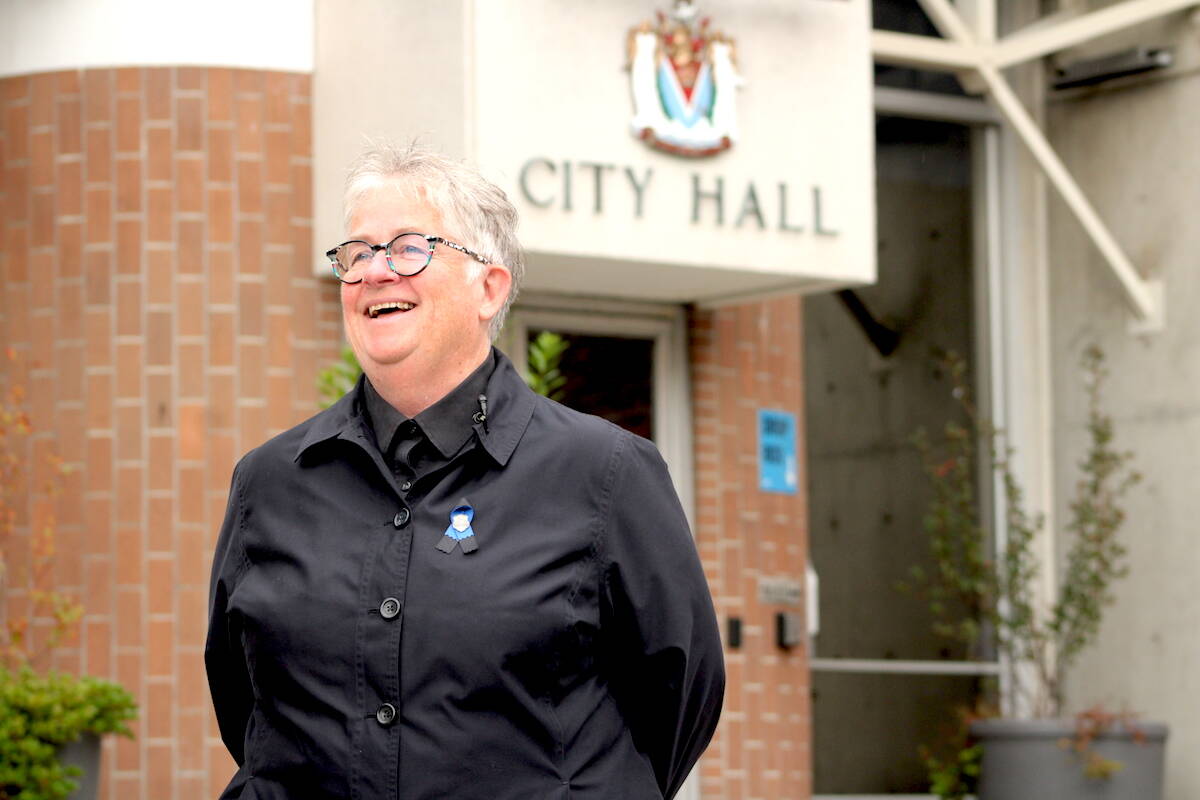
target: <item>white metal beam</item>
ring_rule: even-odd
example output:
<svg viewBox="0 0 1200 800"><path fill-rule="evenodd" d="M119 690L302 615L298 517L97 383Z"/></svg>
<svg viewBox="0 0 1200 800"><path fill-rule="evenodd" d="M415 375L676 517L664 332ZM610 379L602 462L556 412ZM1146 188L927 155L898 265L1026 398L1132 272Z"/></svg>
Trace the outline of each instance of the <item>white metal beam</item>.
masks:
<svg viewBox="0 0 1200 800"><path fill-rule="evenodd" d="M976 58L976 64L987 50L979 47L978 39L958 9L950 4L949 0L917 0L918 4L929 18L940 35L948 41L969 48ZM972 95L983 94L983 85L979 83L979 77L975 70L960 70L954 74L964 89Z"/></svg>
<svg viewBox="0 0 1200 800"><path fill-rule="evenodd" d="M993 101L1033 156L1062 198L1080 222L1116 275L1136 316L1141 320L1153 319L1158 311L1152 291L1135 269L1039 128L996 67L989 65L981 65L979 72Z"/></svg>
<svg viewBox="0 0 1200 800"><path fill-rule="evenodd" d="M1198 0L1126 0L1111 6L1051 25L1024 32L1018 31L998 41L986 60L1001 68L1015 65L1078 45L1093 39L1143 23L1171 13L1199 6ZM922 0L922 6L927 2L945 2L945 0Z"/></svg>
<svg viewBox="0 0 1200 800"><path fill-rule="evenodd" d="M976 45L976 37L961 15L948 0L918 0L919 4L941 35L946 39L965 45Z"/></svg>
<svg viewBox="0 0 1200 800"><path fill-rule="evenodd" d="M968 25L960 11L947 0L918 0L919 4L944 39L969 48L975 56L977 63L989 51L985 48L980 46L978 37L972 27ZM956 77L967 92L973 94L979 94L985 91L974 69L958 70Z"/></svg>
<svg viewBox="0 0 1200 800"><path fill-rule="evenodd" d="M976 40L983 44L989 44L997 39L997 11L996 0L959 0L958 5L966 22L970 25L974 32Z"/></svg>
<svg viewBox="0 0 1200 800"><path fill-rule="evenodd" d="M979 57L975 50L956 43L933 37L876 30L871 33L871 43L874 59L878 62L892 65L945 72L976 69Z"/></svg>
<svg viewBox="0 0 1200 800"><path fill-rule="evenodd" d="M913 119L925 119L971 125L993 125L1003 123L1003 118L990 103L980 99L950 95L935 95L929 92L878 86L874 90L874 106L877 114L903 117Z"/></svg>
<svg viewBox="0 0 1200 800"><path fill-rule="evenodd" d="M995 44L979 44L975 34L949 0L917 0L941 34L949 40L874 31L872 44L879 60L930 69L960 71L967 69L981 80L992 101L1012 127L1100 251L1117 278L1138 321L1152 327L1161 323L1161 301L1157 299L1156 287L1143 280L1003 76L996 54L1006 54L1006 67L1188 7L1200 5L1200 0L1127 0L1117 5L1024 34L1011 36ZM880 50L892 60L880 57Z"/></svg>

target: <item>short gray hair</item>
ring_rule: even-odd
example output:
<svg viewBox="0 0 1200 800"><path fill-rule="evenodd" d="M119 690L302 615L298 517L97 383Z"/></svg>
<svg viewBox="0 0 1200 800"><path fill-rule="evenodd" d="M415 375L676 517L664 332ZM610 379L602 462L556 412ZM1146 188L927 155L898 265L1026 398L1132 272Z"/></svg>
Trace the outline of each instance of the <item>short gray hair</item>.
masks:
<svg viewBox="0 0 1200 800"><path fill-rule="evenodd" d="M347 230L360 202L365 194L396 179L422 191L428 200L454 230L447 237L462 237L460 244L478 253L489 261L507 267L512 274L512 284L507 298L489 326L489 335L495 340L518 293L524 274L524 256L517 237L518 213L503 191L487 180L474 168L416 144L399 146L389 141L371 141L351 167L346 180L344 202L344 224ZM482 265L470 260L476 267L482 269Z"/></svg>

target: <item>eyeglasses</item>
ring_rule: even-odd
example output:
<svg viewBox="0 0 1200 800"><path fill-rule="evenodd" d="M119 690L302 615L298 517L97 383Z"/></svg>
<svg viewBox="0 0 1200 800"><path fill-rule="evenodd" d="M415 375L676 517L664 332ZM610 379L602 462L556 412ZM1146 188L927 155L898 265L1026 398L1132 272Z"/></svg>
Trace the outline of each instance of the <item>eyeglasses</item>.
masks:
<svg viewBox="0 0 1200 800"><path fill-rule="evenodd" d="M393 273L403 276L414 276L426 268L432 259L436 244L441 244L461 252L484 264L489 264L486 258L458 244L437 236L406 232L398 235L386 244L372 244L357 240L347 241L326 252L336 277L344 283L356 283L362 280L369 265L377 252L384 251L387 265Z"/></svg>

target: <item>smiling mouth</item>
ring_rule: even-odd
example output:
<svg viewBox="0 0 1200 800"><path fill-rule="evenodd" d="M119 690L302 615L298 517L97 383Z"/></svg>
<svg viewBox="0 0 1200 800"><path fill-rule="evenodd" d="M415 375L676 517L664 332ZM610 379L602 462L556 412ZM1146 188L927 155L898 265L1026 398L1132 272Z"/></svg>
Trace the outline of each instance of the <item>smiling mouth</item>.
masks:
<svg viewBox="0 0 1200 800"><path fill-rule="evenodd" d="M386 302L372 305L368 307L367 312L368 316L373 319L378 317L396 312L404 312L415 308L415 304L410 302Z"/></svg>

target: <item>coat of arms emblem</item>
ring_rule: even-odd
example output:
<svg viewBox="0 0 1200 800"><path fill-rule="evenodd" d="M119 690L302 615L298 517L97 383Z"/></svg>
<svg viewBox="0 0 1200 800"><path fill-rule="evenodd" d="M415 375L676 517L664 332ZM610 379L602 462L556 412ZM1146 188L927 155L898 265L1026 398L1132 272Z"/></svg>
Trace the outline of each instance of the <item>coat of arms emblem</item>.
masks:
<svg viewBox="0 0 1200 800"><path fill-rule="evenodd" d="M657 149L683 156L696 157L712 155L728 149L737 139L735 92L742 82L736 68L733 40L712 29L710 17L699 18L690 0L677 0L669 13L657 12L655 23L647 21L630 30L628 40L628 61L634 105L633 134Z"/></svg>

